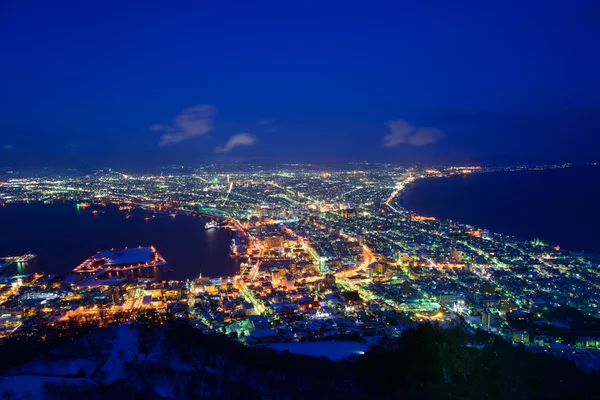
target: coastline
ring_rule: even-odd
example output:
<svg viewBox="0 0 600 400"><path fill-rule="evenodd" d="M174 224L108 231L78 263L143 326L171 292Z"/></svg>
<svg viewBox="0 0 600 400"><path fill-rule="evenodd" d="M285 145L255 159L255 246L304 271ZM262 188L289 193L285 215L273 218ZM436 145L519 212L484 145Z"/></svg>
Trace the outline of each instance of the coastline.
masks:
<svg viewBox="0 0 600 400"><path fill-rule="evenodd" d="M589 182L599 171L593 166L573 166L568 168L516 171L481 171L464 176L466 184L454 185L459 175L444 177L424 177L418 178L408 184L398 193L395 203L407 211L423 216L429 216L479 228L525 241L541 238L573 251L582 251L588 254L600 254L600 249L589 240L597 233L591 220L600 218L594 207L595 201L580 198L585 197L577 188L589 186ZM569 217L558 220L555 215L564 215L558 212L559 207L570 210ZM418 212L414 203L424 196L427 204ZM566 193L559 202L554 193L561 193L561 189ZM488 182L481 179L482 174L488 174L493 178ZM446 182L455 180L441 188L437 187L439 182ZM468 199L467 204L461 204L457 199ZM571 216L573 210L579 210L579 214ZM585 204L586 208L578 207L579 202ZM540 196L538 192L548 193L548 196ZM420 183L415 189L415 184L422 181L426 184ZM505 185L495 185L496 181ZM573 233L578 233L577 241ZM554 221L554 225L549 224L550 220ZM437 198L437 204L431 198Z"/></svg>
<svg viewBox="0 0 600 400"><path fill-rule="evenodd" d="M196 278L200 272L203 276L218 277L226 277L235 276L238 268L236 260L229 259L229 246L231 242L231 233L229 229L219 229L212 232L205 230L206 217L195 212L195 216L178 214L174 217L167 215L157 214L157 218L152 218L152 211L139 209L133 210L131 218L127 218L128 210L118 210L117 206L112 206L103 213L92 214L96 206L76 207L77 202L69 201L59 201L51 203L33 202L28 203L14 202L0 209L2 222L15 228L14 234L0 245L0 255L10 255L21 250L30 251L38 255L38 260L27 268L20 268L16 273L35 272L40 271L55 275L66 276L73 273L73 269L97 252L113 248L134 248L154 245L167 262L168 267L160 269L157 275L160 279L181 280ZM61 237L75 244L75 248L69 252L65 252ZM54 232L50 236L45 232ZM88 241L84 244L83 237Z"/></svg>
<svg viewBox="0 0 600 400"><path fill-rule="evenodd" d="M420 215L422 214L420 214L410 207L405 203L405 196L407 192L416 182L421 180L424 179L430 179L428 178L421 178L407 185L403 190L399 192L397 197L398 199L397 204L401 206L400 207L409 212L411 212Z"/></svg>

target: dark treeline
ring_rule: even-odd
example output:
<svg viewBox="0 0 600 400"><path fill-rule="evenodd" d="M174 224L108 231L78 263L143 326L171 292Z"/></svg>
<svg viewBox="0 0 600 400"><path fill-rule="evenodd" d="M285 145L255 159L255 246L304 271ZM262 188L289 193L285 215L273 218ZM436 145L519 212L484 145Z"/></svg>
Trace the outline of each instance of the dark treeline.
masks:
<svg viewBox="0 0 600 400"><path fill-rule="evenodd" d="M363 382L372 383L379 380L383 393L399 395L404 391L415 394L419 393L425 398L475 398L542 399L585 398L593 399L600 398L598 387L599 374L586 374L577 368L573 361L546 354L536 354L526 351L523 346L516 347L500 338L482 331L469 335L460 330L440 330L428 325L421 325L417 328L405 331L399 341L399 348L395 350L372 349L357 361L357 375Z"/></svg>
<svg viewBox="0 0 600 400"><path fill-rule="evenodd" d="M128 363L129 377L110 386L100 385L93 390L65 385L50 385L46 388L50 398L67 398L90 399L126 396L130 398L159 398L153 388L153 381L166 380L178 398L277 398L300 399L344 398L349 399L372 398L457 398L557 399L568 398L600 399L598 390L599 374L588 375L577 369L572 361L542 354L533 354L484 332L469 335L460 330L444 330L428 325L405 331L401 338L389 348L375 347L356 361L334 362L326 359L276 352L267 348L243 346L219 335L207 336L194 329L184 321L170 321L160 328L144 324L131 325L140 332L140 354L149 353L160 335L163 339L160 351L163 364L147 363L140 359ZM173 359L193 367L187 371L175 370L168 364ZM5 360L7 355L16 358L16 351L0 346L0 360Z"/></svg>

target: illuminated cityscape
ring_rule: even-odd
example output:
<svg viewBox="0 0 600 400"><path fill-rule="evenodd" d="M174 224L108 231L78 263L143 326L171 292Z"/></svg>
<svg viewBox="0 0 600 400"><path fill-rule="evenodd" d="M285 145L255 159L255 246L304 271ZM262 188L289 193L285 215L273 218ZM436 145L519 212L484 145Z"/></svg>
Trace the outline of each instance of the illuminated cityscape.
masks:
<svg viewBox="0 0 600 400"><path fill-rule="evenodd" d="M157 216L172 218L205 218L207 229L225 229L231 232L230 257L238 261L239 271L235 276L191 276L186 281L162 281L133 273L139 270L153 270L168 264L156 248L102 249L64 277L39 273L4 277L0 294L1 307L6 318L1 319L3 337L33 331L41 324L68 327L77 322L105 326L133 320L137 313L152 309L160 314L185 318L203 333L216 333L247 344L310 341L355 335L376 341L383 337L398 337L402 331L423 322L485 330L515 343L523 343L533 351L552 352L575 357L599 350L600 340L589 333L550 335L543 333L558 327L568 333L571 322L554 311L568 305L589 317L600 317L597 256L569 251L536 240L523 242L484 229L416 214L402 204L403 189L420 178L532 169L569 168L569 164L547 166L406 168L383 164L357 164L325 172L307 165L282 165L273 169L249 165L244 172L232 172L212 166L197 170L174 168L160 174L134 173L100 170L92 174L56 174L49 171L28 175L12 171L0 184L0 201L5 205L15 202L67 202L89 214L115 212L129 218L133 209L145 210L150 225ZM4 263L27 262L36 256L3 259Z"/></svg>
<svg viewBox="0 0 600 400"><path fill-rule="evenodd" d="M600 23L599 1L456 2L264 1L250 2L6 1L0 5L0 352L0 398L12 400L195 399L301 400L308 399L600 399L600 134Z"/></svg>

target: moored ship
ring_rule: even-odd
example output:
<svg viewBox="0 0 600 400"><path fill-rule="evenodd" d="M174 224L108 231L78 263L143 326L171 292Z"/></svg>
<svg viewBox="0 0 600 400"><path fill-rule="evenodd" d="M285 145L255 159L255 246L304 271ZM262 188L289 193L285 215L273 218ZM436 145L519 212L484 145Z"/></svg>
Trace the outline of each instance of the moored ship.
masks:
<svg viewBox="0 0 600 400"><path fill-rule="evenodd" d="M205 224L205 229L207 230L218 227L218 223L215 221L210 221Z"/></svg>

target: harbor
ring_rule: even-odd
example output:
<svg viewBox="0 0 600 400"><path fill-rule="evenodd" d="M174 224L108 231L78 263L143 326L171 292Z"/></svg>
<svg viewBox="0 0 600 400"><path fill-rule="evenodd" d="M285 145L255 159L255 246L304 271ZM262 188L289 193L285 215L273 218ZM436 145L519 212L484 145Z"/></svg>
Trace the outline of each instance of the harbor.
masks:
<svg viewBox="0 0 600 400"><path fill-rule="evenodd" d="M103 206L92 204L86 207L78 207L75 202L44 204L38 203L11 204L0 208L0 218L5 224L13 227L14 234L6 236L0 244L0 256L17 256L30 251L38 256L34 262L24 263L21 269L14 263L0 272L7 275L40 272L64 276L71 274L74 268L100 250L115 248L120 249L154 246L158 252L169 264L165 267L148 269L142 275L151 275L160 280L182 280L195 278L201 273L207 276L233 276L239 271L238 262L228 257L232 235L229 229L216 228L205 230L205 223L216 219L221 227L224 223L223 219L191 213L187 214L171 211L177 217L152 217L153 212L136 207L120 210L114 205ZM21 221L35 221L36 229L32 229ZM106 210L105 214L93 214L94 209ZM140 275L143 271L139 269L135 275ZM123 275L123 270L113 272ZM126 219L128 213L133 216ZM143 219L150 216L148 221Z"/></svg>
<svg viewBox="0 0 600 400"><path fill-rule="evenodd" d="M74 273L83 274L92 274L96 275L116 271L128 271L140 269L164 268L167 264L165 260L156 250L153 246L145 247L141 247L129 249L128 248L117 250L113 249L100 251L93 256L87 259L73 270Z"/></svg>
<svg viewBox="0 0 600 400"><path fill-rule="evenodd" d="M15 264L24 264L29 263L36 259L37 255L28 252L20 256L11 256L0 258L0 272L4 271L8 266Z"/></svg>

